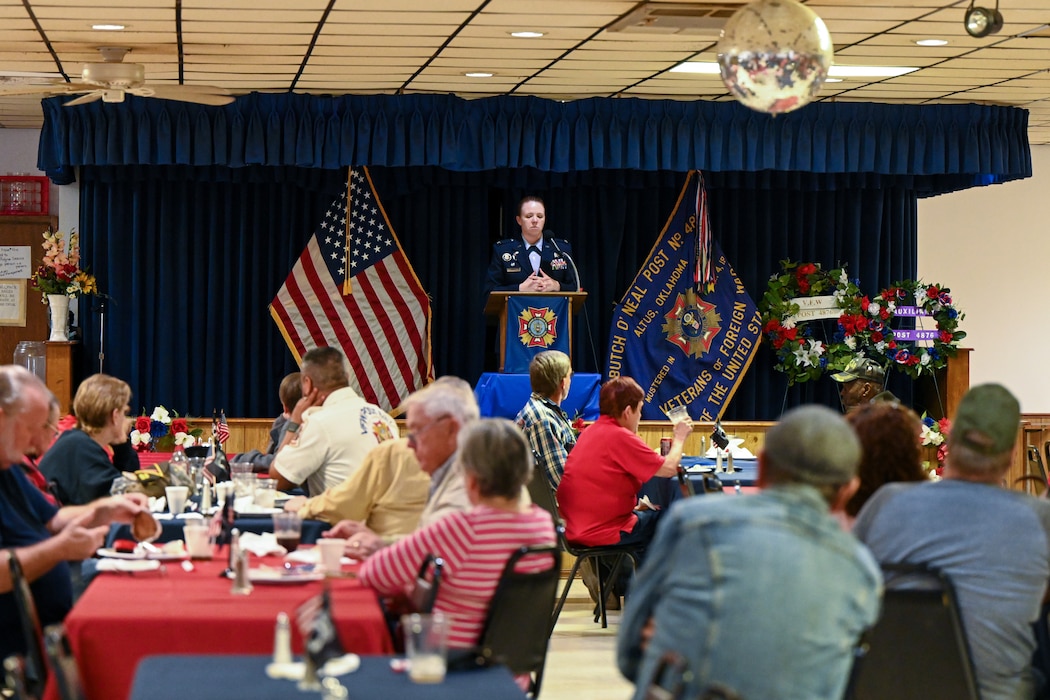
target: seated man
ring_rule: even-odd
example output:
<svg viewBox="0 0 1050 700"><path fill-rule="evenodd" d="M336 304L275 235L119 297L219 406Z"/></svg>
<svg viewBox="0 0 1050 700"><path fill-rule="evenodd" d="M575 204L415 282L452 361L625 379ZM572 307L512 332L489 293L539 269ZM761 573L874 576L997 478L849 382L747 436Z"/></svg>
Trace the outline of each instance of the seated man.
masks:
<svg viewBox="0 0 1050 700"><path fill-rule="evenodd" d="M839 393L843 412L848 413L863 404L878 401L899 401L892 393L884 389L885 381L885 370L874 360L867 358L858 358L851 361L842 372L832 374L831 378L840 384Z"/></svg>
<svg viewBox="0 0 1050 700"><path fill-rule="evenodd" d="M1020 425L1020 408L1015 396L999 384L986 384L971 388L961 401L953 421L942 480L937 482L885 484L861 509L853 531L881 563L922 563L941 569L954 583L982 700L1034 697L1035 688L1031 660L1036 643L1031 625L1038 618L1050 575L1050 502L1001 487L1011 464Z"/></svg>
<svg viewBox="0 0 1050 700"><path fill-rule="evenodd" d="M410 395L404 404L406 411L406 442L414 453L422 471L431 478L425 505L419 521L419 527L426 527L452 512L468 510L470 504L461 468L456 462L457 439L461 429L479 419L480 412L473 391L468 383L456 377L445 376ZM322 535L326 537L344 537L348 539L346 551L349 556L361 559L390 543L390 538L384 539L360 522L344 520Z"/></svg>
<svg viewBox="0 0 1050 700"><path fill-rule="evenodd" d="M345 519L363 522L368 529L387 541L393 541L414 531L417 527L429 493L430 477L421 470L407 439L402 438L382 443L369 452L356 472L343 483L312 498L297 496L286 502L284 510L297 513L302 517L319 520L333 524Z"/></svg>
<svg viewBox="0 0 1050 700"><path fill-rule="evenodd" d="M570 359L565 353L553 350L537 353L530 362L529 375L532 392L528 401L516 417L516 422L525 434L537 463L537 467L555 489L560 482L568 454L576 442L576 436L569 418L559 405L568 394L572 373Z"/></svg>
<svg viewBox="0 0 1050 700"><path fill-rule="evenodd" d="M30 444L33 432L49 421L48 390L38 378L23 367L10 365L0 367L0 432L5 438L0 441L0 658L26 651L20 619L14 598L9 557L17 557L28 580L42 626L62 621L73 604L73 586L67 562L89 558L103 544L111 522L128 522L146 511L146 497L141 494L107 497L83 505L58 508L47 502L39 490L32 485L18 466Z"/></svg>
<svg viewBox="0 0 1050 700"><path fill-rule="evenodd" d="M269 469L269 476L277 480L277 488L285 490L306 482L308 493L318 494L343 482L353 474L369 451L381 442L399 436L395 420L379 407L365 401L349 385L349 377L344 356L337 348L321 347L309 351L303 356L301 377L302 397L295 405L285 429L285 436Z"/></svg>
<svg viewBox="0 0 1050 700"><path fill-rule="evenodd" d="M869 553L830 516L829 509L841 509L857 487L856 470L860 455L860 443L842 417L825 407L809 406L790 411L767 434L759 459L759 483L765 490L747 497L700 497L677 502L663 519L627 602L618 640L618 666L625 676L636 683L635 699L643 699L661 655L672 650L685 657L692 672L684 697L698 697L707 686L718 682L748 699L805 700L842 698L853 659L853 647L862 632L874 623L878 614L881 576Z"/></svg>

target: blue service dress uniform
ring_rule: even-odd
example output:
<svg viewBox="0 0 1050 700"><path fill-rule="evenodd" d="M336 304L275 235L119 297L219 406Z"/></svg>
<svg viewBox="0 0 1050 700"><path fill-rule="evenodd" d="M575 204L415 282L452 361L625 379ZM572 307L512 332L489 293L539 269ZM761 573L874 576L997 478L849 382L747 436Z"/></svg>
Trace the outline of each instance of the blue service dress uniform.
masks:
<svg viewBox="0 0 1050 700"><path fill-rule="evenodd" d="M485 292L486 296L493 291L517 291L520 284L528 278L533 272L527 245L522 237L502 240L495 244L486 279ZM540 267L550 277L558 281L563 292L578 291L579 286L574 271L571 245L564 239L543 237L542 242Z"/></svg>

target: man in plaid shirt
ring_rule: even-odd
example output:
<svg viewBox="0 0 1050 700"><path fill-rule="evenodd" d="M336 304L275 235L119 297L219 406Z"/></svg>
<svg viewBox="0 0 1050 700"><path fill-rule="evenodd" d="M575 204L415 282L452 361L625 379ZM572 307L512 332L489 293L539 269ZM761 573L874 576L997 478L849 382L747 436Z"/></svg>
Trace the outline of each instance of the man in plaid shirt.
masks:
<svg viewBox="0 0 1050 700"><path fill-rule="evenodd" d="M559 405L568 394L572 373L570 359L565 353L551 350L538 353L530 363L529 371L532 393L529 400L516 417L516 422L526 435L539 469L544 473L553 488L558 488L568 453L576 443L576 435L569 418Z"/></svg>

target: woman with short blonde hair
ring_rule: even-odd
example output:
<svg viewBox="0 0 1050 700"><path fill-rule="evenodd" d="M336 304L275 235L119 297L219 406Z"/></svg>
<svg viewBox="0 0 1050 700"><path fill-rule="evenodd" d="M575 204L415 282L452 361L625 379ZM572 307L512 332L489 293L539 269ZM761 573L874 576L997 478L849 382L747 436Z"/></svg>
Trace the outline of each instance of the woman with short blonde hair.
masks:
<svg viewBox="0 0 1050 700"><path fill-rule="evenodd" d="M108 495L114 479L121 475L112 462L110 446L127 442L130 426L127 414L130 409L131 390L127 383L110 375L97 374L89 377L80 384L73 401L73 409L77 419L77 427L61 434L39 463L39 469L54 487L55 494L64 505L80 505Z"/></svg>

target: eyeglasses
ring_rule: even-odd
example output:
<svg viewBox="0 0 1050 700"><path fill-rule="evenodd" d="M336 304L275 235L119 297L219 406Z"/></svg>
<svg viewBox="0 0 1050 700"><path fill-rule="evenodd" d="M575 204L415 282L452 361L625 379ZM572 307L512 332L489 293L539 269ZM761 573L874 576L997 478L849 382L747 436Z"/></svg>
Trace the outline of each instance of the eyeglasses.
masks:
<svg viewBox="0 0 1050 700"><path fill-rule="evenodd" d="M440 422L450 417L447 413L433 420L425 426L416 430L410 431L405 434L406 439L410 442L414 442L418 441L419 436L428 431Z"/></svg>

